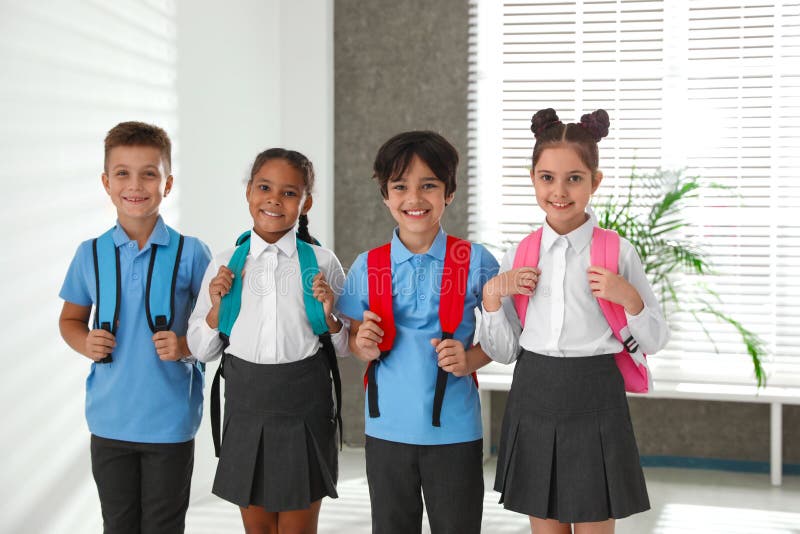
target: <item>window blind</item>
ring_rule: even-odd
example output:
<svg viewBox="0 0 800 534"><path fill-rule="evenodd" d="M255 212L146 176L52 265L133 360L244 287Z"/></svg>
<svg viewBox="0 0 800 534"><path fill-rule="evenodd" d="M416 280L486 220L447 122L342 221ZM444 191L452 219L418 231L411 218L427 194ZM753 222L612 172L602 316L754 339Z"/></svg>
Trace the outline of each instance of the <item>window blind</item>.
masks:
<svg viewBox="0 0 800 534"><path fill-rule="evenodd" d="M623 195L634 170L638 176L662 169L683 169L706 186L721 184L721 189L706 187L682 214L693 224L684 235L706 248L716 273L701 280L720 297L714 306L757 333L766 342L768 379L770 386L800 385L800 222L789 216L800 204L800 1L761 3L712 0L605 0L529 2L474 0L471 5L470 136L470 235L475 240L508 248L543 221L528 174L533 137L529 129L531 114L545 107L554 107L564 121L574 122L584 113L603 107L611 117L611 134L600 143L600 161L605 177L597 196ZM753 384L752 364L734 327L707 316L701 325L688 313L671 313L672 338L667 348L650 359L655 378L733 384ZM683 275L679 280L687 298L698 280Z"/></svg>

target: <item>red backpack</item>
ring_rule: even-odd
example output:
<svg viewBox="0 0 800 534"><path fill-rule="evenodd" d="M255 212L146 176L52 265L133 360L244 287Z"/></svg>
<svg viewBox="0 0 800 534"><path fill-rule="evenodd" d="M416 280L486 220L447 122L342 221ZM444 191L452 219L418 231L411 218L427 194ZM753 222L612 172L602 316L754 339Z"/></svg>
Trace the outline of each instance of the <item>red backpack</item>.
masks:
<svg viewBox="0 0 800 534"><path fill-rule="evenodd" d="M381 416L378 406L378 391L375 373L382 359L386 358L392 349L396 333L393 310L392 291L391 242L369 251L367 259L367 273L369 289L369 309L381 317L380 326L384 332L382 341L378 346L381 353L379 358L370 362L364 376L364 386L367 391L369 414L372 418ZM466 292L471 252L471 242L447 235L445 258L442 276L439 315L442 332L441 340L452 339L456 330L461 323ZM439 427L441 410L448 377L448 372L438 368L433 408L432 425ZM477 387L477 376L472 372L473 379Z"/></svg>
<svg viewBox="0 0 800 534"><path fill-rule="evenodd" d="M649 372L644 359L646 355L642 354L641 363L637 363L631 355L639 349L628 328L626 315L622 306L598 297L598 302L603 313L612 330L613 334L623 345L622 351L615 355L615 360L624 380L626 391L636 393L647 393L649 389ZM601 266L614 273L618 272L620 238L616 232L598 227L594 227L590 250L590 264ZM526 266L537 266L539 262L540 247L543 230L539 228L521 241L516 252L513 264L514 269ZM514 295L514 305L523 327L530 297L523 295Z"/></svg>

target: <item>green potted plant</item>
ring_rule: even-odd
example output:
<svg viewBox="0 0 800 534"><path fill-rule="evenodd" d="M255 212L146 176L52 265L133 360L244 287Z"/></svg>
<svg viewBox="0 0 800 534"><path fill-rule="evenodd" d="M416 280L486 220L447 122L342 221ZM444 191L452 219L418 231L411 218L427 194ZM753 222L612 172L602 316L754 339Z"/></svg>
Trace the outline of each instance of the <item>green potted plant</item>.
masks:
<svg viewBox="0 0 800 534"><path fill-rule="evenodd" d="M701 186L698 177L687 176L682 172L659 171L646 175L637 175L634 168L624 194L604 196L594 205L599 225L604 228L614 230L630 241L637 251L652 284L667 312L687 312L695 318L718 353L713 337L703 325L703 321L710 318L727 323L738 333L753 363L754 375L759 387L766 385L766 377L762 364L767 352L764 343L756 334L734 318L718 309L720 298L712 289L691 277L683 277L679 275L713 275L713 266L701 246L681 236L681 231L690 224L682 214L687 205L698 196ZM682 291L679 285L688 283L696 285L692 291ZM716 183L708 187L721 188Z"/></svg>

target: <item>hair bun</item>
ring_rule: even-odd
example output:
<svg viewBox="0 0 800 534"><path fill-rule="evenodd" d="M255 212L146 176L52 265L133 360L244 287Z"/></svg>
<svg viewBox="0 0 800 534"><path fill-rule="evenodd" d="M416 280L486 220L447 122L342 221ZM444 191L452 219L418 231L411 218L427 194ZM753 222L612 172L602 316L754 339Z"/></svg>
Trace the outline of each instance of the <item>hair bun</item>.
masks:
<svg viewBox="0 0 800 534"><path fill-rule="evenodd" d="M531 130L534 135L534 137L538 139L540 135L552 126L562 124L555 111L552 107L537 111L531 119Z"/></svg>
<svg viewBox="0 0 800 534"><path fill-rule="evenodd" d="M589 114L585 114L582 116L579 124L589 132L593 139L597 142L608 135L609 131L610 120L606 111L602 109L599 109Z"/></svg>

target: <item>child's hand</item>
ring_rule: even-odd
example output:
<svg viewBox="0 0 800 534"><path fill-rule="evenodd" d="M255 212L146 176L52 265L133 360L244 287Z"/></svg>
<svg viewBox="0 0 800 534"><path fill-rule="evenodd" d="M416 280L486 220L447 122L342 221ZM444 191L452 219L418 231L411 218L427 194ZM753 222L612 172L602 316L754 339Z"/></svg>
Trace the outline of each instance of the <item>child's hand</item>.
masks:
<svg viewBox="0 0 800 534"><path fill-rule="evenodd" d="M209 292L213 307L218 307L223 296L227 295L230 291L233 283L234 274L227 266L221 265L217 274L209 283Z"/></svg>
<svg viewBox="0 0 800 534"><path fill-rule="evenodd" d="M334 299L335 294L325 279L324 274L321 272L314 277L312 285L312 291L313 295L318 301L322 303L324 312L326 317L330 316L333 311Z"/></svg>
<svg viewBox="0 0 800 534"><path fill-rule="evenodd" d="M593 296L597 298L602 298L611 302L621 305L625 308L626 312L632 315L638 315L644 307L643 301L635 288L623 277L599 266L590 266L587 271L589 283Z"/></svg>
<svg viewBox="0 0 800 534"><path fill-rule="evenodd" d="M363 316L363 320L358 329L355 341L355 344L360 356L366 361L375 360L380 356L380 350L377 345L382 341L384 331L376 324L382 320L377 314L365 309Z"/></svg>
<svg viewBox="0 0 800 534"><path fill-rule="evenodd" d="M331 333L336 333L340 331L342 327L342 323L337 320L333 315L333 310L335 294L325 279L324 274L320 272L313 278L312 288L313 296L322 303L327 325Z"/></svg>
<svg viewBox="0 0 800 534"><path fill-rule="evenodd" d="M219 327L219 310L222 297L226 295L230 292L233 283L234 273L228 267L223 265L219 269L217 275L209 282L209 293L212 304L212 306L207 315L206 322L210 328L215 329Z"/></svg>
<svg viewBox="0 0 800 534"><path fill-rule="evenodd" d="M85 349L85 355L96 362L101 360L111 353L116 344L114 335L106 330L98 329L92 329L88 334L86 338Z"/></svg>
<svg viewBox="0 0 800 534"><path fill-rule="evenodd" d="M463 345L460 341L453 339L441 340L436 338L430 340L438 355L438 366L448 373L451 373L457 377L462 377L470 374L467 362L467 356Z"/></svg>
<svg viewBox="0 0 800 534"><path fill-rule="evenodd" d="M175 333L171 331L159 331L152 336L152 340L155 346L159 358L164 361L175 361L180 360L183 356L181 353L178 339Z"/></svg>
<svg viewBox="0 0 800 534"><path fill-rule="evenodd" d="M483 304L485 309L490 312L499 310L501 306L501 298L517 294L530 296L534 294L541 270L535 267L523 267L502 273L489 280L484 286L483 291Z"/></svg>

